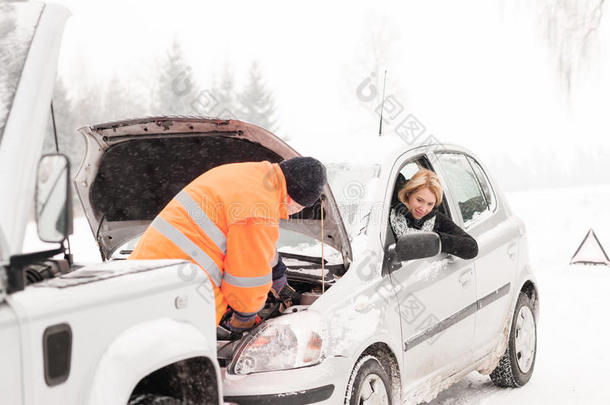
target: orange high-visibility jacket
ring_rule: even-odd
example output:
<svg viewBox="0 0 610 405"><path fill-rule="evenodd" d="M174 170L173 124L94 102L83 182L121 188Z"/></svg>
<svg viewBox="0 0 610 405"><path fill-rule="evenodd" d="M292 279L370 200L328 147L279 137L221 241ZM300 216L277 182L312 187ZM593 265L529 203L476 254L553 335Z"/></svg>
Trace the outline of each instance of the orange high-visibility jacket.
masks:
<svg viewBox="0 0 610 405"><path fill-rule="evenodd" d="M258 313L263 307L272 284L272 273L271 264L274 259L276 243L279 237L279 219L288 219L285 179L279 165L266 162L249 162L223 165L209 170L194 180L175 196L157 216L142 236L129 259L187 259L201 267L207 274L213 284L216 309L216 320L217 326L228 306L245 315Z"/></svg>

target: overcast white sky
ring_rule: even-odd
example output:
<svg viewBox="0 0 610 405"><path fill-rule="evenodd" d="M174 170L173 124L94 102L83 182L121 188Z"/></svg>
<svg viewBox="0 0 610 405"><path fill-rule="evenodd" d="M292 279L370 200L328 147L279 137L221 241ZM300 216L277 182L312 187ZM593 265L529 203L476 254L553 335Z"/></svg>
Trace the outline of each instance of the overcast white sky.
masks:
<svg viewBox="0 0 610 405"><path fill-rule="evenodd" d="M489 160L502 153L518 156L529 154L532 148L545 149L567 156L578 147L595 149L608 144L607 136L610 125L606 117L610 92L609 16L604 17L570 96L561 90L555 60L544 38L542 1L445 1L307 2L306 6L284 1L253 2L249 1L206 2L202 1L131 1L59 0L73 11L73 16L67 27L59 71L67 80L82 83L104 80L136 71L145 73L160 59L174 38L180 41L200 81L207 86L228 64L238 80L244 80L251 60L259 60L267 84L275 96L280 135L289 136L299 151L324 157L338 150L321 152L317 147L333 138L333 145L345 145L345 152L354 156L367 155L362 143L375 137L379 121L374 111L380 100L363 103L356 95L357 88L377 64L388 69L387 95L394 95L405 108L404 114L413 113L440 141L460 143ZM392 133L397 120L386 126L386 133Z"/></svg>

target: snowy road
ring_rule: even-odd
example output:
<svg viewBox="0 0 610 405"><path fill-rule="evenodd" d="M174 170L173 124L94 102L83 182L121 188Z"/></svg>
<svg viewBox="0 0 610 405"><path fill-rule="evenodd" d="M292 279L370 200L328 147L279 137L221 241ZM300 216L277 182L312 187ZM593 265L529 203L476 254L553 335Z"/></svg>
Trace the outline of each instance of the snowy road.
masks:
<svg viewBox="0 0 610 405"><path fill-rule="evenodd" d="M492 404L496 405L520 403L535 404L610 404L610 387L606 379L610 374L610 355L607 348L610 337L610 328L607 323L610 298L608 291L610 287L610 268L606 267L575 266L559 269L553 274L539 275L542 298L538 341L539 349L533 377L525 387L518 389L500 389L495 387L487 376L483 376L475 372L468 375L465 379L441 393L436 399L428 403L437 405L462 404Z"/></svg>
<svg viewBox="0 0 610 405"><path fill-rule="evenodd" d="M541 301L538 346L539 350L532 379L525 387L518 389L497 389L487 377L474 372L458 383L442 392L430 405L492 405L523 403L530 404L610 404L610 384L606 381L610 373L610 352L607 348L610 342L610 266L567 265L589 228L593 228L607 252L610 252L610 212L607 208L610 201L610 186L569 189L559 189L513 193L507 194L513 209L524 221L528 230L531 261L537 275L541 296ZM88 262L100 260L87 224L83 217L75 220L75 234L71 239L76 261ZM25 245L28 250L43 248L31 228L26 237Z"/></svg>

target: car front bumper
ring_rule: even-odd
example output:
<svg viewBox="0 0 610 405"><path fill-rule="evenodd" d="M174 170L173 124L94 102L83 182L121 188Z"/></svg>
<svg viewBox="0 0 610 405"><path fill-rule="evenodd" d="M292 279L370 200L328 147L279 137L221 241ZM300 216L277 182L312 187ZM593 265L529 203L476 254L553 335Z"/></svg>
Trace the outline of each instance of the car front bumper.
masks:
<svg viewBox="0 0 610 405"><path fill-rule="evenodd" d="M348 359L340 357L333 357L324 360L320 365L296 369L258 373L247 375L235 375L227 373L226 367L222 369L223 389L225 404L249 405L253 404L274 405L299 404L332 404L343 403L346 389L352 365Z"/></svg>

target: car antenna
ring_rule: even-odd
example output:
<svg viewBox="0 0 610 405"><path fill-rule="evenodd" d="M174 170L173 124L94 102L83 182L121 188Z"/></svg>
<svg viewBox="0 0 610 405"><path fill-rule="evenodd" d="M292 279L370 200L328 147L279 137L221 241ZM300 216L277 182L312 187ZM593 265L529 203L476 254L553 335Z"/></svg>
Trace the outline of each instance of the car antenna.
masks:
<svg viewBox="0 0 610 405"><path fill-rule="evenodd" d="M322 294L324 294L325 290L325 272L324 261L325 263L324 254L324 195L321 195L320 201L321 223L321 265L322 271L321 269L322 275Z"/></svg>
<svg viewBox="0 0 610 405"><path fill-rule="evenodd" d="M51 100L50 106L54 137L56 154L57 152L59 155L59 149L57 131L55 116L54 111L53 103ZM70 266L73 264L73 257L71 249L70 241L69 236L66 236L67 249L64 253L64 257L68 262ZM71 199L71 193L69 193L70 197ZM63 241L62 244L63 247Z"/></svg>
<svg viewBox="0 0 610 405"><path fill-rule="evenodd" d="M51 102L50 106L53 129L55 145L56 153L59 153L58 139L57 134L56 124L54 110L53 103Z"/></svg>
<svg viewBox="0 0 610 405"><path fill-rule="evenodd" d="M387 75L387 68L384 72L384 79L382 95L382 101L380 113L379 133L378 137L379 136L383 136L382 135L383 112L385 99L386 77Z"/></svg>

